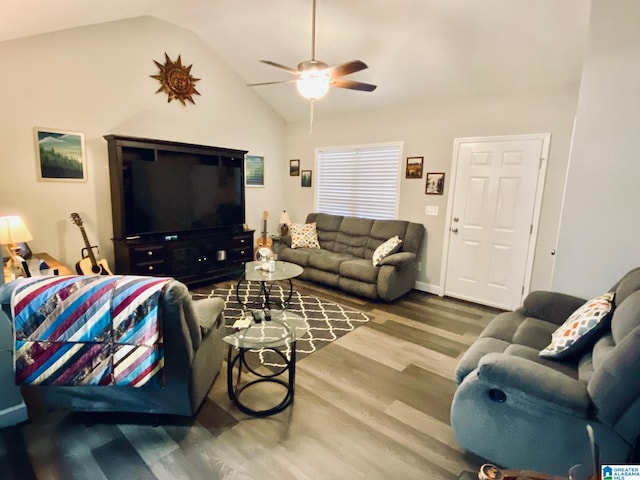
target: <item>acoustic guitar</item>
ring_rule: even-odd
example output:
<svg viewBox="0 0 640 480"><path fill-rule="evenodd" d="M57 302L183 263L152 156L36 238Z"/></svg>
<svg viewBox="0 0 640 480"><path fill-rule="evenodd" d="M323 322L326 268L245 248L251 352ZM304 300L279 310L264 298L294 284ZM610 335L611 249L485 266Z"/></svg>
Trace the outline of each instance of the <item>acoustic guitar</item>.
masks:
<svg viewBox="0 0 640 480"><path fill-rule="evenodd" d="M263 260L267 257L273 257L273 251L272 249L273 241L267 234L267 226L268 212L263 210L263 227L262 236L257 239L255 252L254 253L254 260L258 261Z"/></svg>
<svg viewBox="0 0 640 480"><path fill-rule="evenodd" d="M97 260L93 252L93 248L90 243L79 214L74 212L70 215L74 224L79 227L85 244L85 249L87 253L87 257L83 257L80 261L77 262L75 267L78 274L83 275L99 274L104 275L113 275L109 268L108 264L105 259Z"/></svg>

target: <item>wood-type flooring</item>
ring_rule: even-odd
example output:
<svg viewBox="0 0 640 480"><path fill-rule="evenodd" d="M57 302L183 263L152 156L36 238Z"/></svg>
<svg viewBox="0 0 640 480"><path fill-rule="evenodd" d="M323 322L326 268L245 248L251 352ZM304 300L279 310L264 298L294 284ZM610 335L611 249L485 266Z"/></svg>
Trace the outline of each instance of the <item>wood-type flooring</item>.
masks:
<svg viewBox="0 0 640 480"><path fill-rule="evenodd" d="M238 411L227 396L225 364L195 419L116 414L96 416L77 412L44 412L29 398L30 421L0 430L0 480L115 479L257 479L261 480L316 479L456 479L462 470L476 470L485 461L460 449L449 425L450 405L455 388L454 369L458 359L498 310L416 291L393 303L372 302L297 280L293 284L299 291L363 311L373 317L371 321L297 362L295 402L285 411L267 418L250 417ZM200 288L195 291L206 292L212 287Z"/></svg>

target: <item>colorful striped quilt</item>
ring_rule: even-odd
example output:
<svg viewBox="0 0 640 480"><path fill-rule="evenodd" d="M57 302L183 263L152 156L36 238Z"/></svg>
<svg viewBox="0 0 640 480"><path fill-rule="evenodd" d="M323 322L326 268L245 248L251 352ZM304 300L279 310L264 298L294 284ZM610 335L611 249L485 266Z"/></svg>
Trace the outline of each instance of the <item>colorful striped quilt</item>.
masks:
<svg viewBox="0 0 640 480"><path fill-rule="evenodd" d="M16 385L113 385L137 387L161 385L164 356L162 327L158 305L161 292L170 279L164 278L133 276L43 276L24 279L13 292L11 304L15 327L15 359Z"/></svg>

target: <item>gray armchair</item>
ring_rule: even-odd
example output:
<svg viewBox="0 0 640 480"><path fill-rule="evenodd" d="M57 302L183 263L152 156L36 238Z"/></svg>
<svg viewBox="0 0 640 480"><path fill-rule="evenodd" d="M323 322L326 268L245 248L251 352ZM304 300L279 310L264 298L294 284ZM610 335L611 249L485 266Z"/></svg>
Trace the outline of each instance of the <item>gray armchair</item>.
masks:
<svg viewBox="0 0 640 480"><path fill-rule="evenodd" d="M503 467L528 469L564 475L574 463L591 464L586 425L591 425L601 452L601 463L624 463L629 461L640 433L640 267L626 274L611 290L615 294L610 326L600 333L585 350L567 358L555 360L540 357L538 353L550 343L552 333L586 300L553 292L532 292L519 310L500 314L494 318L460 360L456 370L457 387L451 409L451 425L460 444L466 449Z"/></svg>

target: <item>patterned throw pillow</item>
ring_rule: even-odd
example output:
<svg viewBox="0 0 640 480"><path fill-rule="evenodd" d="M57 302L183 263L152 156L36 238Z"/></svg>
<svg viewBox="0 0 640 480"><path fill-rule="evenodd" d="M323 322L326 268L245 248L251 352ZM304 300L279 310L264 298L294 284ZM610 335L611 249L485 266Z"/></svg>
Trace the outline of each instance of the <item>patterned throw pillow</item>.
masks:
<svg viewBox="0 0 640 480"><path fill-rule="evenodd" d="M380 245L374 252L372 259L373 266L378 266L383 259L388 256L398 251L400 247L402 242L396 234Z"/></svg>
<svg viewBox="0 0 640 480"><path fill-rule="evenodd" d="M314 248L320 248L317 235L316 222L306 224L289 224L289 232L291 236L291 248L299 248L303 247Z"/></svg>
<svg viewBox="0 0 640 480"><path fill-rule="evenodd" d="M560 359L569 356L581 350L594 340L607 325L611 310L614 293L606 293L587 302L575 311L571 315L552 335L552 342L538 354L542 357Z"/></svg>

